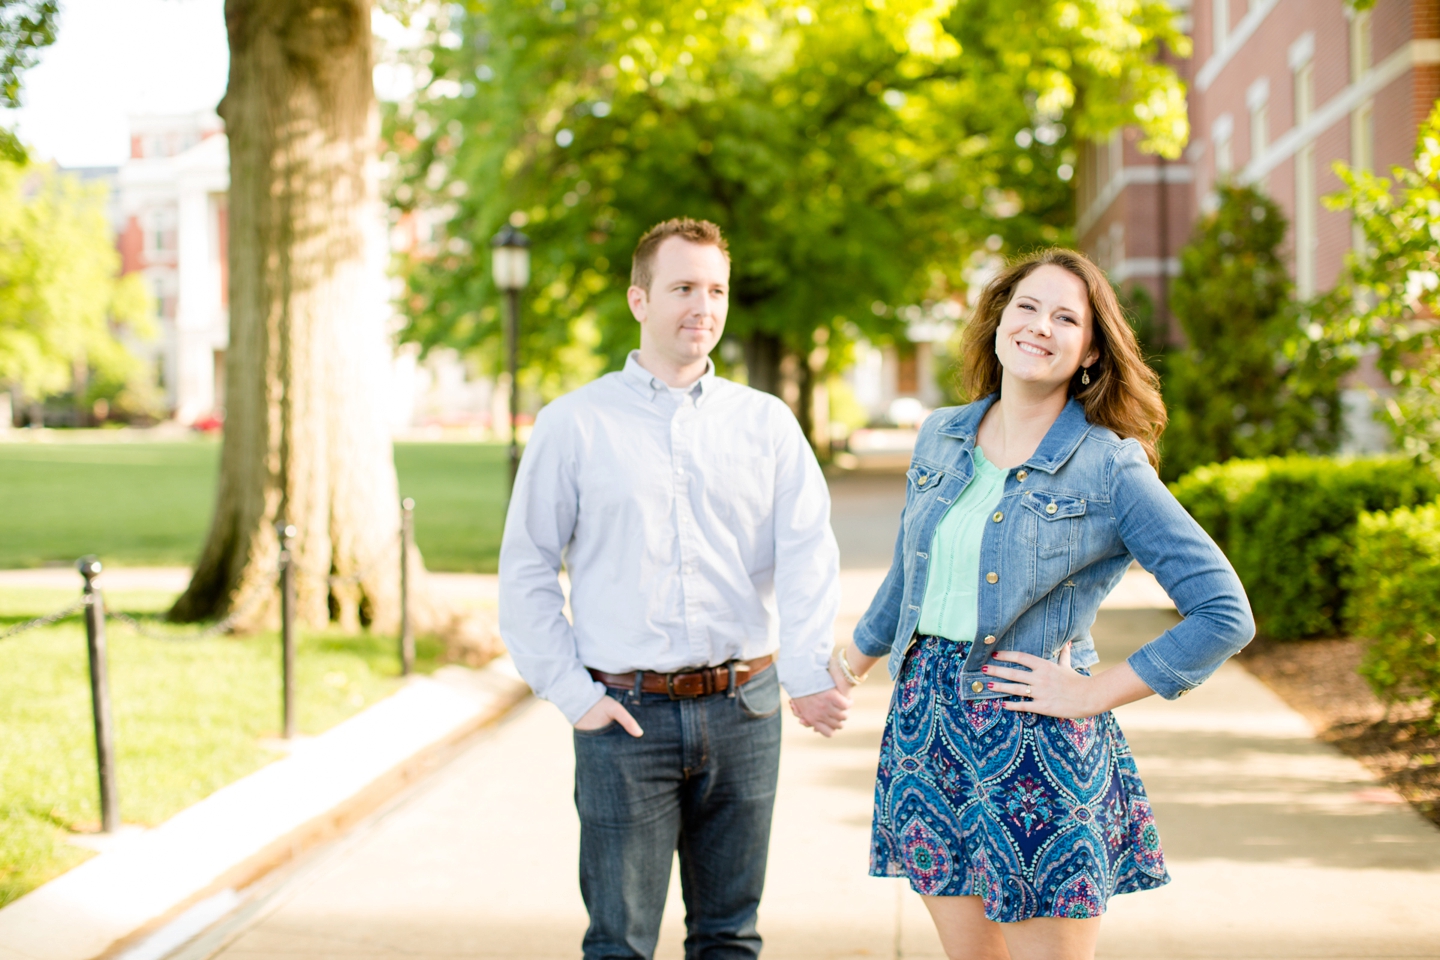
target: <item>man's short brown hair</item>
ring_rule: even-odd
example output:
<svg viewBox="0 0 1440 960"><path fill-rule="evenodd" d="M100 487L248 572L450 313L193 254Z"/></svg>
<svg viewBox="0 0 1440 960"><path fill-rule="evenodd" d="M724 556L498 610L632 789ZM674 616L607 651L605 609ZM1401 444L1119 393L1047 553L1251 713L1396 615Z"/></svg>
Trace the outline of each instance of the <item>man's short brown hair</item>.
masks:
<svg viewBox="0 0 1440 960"><path fill-rule="evenodd" d="M648 291L653 280L655 256L662 243L671 236L678 236L692 243L717 246L729 263L728 245L717 225L708 221L685 218L673 218L653 226L639 241L632 258L631 285Z"/></svg>

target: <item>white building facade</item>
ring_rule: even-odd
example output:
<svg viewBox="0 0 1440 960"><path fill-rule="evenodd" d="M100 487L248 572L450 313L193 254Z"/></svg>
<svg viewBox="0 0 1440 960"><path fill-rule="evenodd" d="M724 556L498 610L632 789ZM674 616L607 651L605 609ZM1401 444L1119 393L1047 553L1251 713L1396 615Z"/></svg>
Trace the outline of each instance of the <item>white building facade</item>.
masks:
<svg viewBox="0 0 1440 960"><path fill-rule="evenodd" d="M153 343L130 343L131 348L151 363L174 420L187 425L222 414L225 353L228 343L228 146L219 118L209 112L176 116L137 116L131 118L131 156L117 174L118 241L124 273L143 272L155 296L161 337Z"/></svg>

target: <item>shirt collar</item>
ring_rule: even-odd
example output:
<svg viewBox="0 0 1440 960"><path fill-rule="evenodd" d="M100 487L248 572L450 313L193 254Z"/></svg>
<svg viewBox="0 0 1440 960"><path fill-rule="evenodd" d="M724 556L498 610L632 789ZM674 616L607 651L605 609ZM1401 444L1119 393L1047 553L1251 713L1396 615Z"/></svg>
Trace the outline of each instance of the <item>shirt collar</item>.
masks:
<svg viewBox="0 0 1440 960"><path fill-rule="evenodd" d="M1089 431L1091 425L1085 415L1084 406L1076 398L1070 398L1060 414L1051 426L1037 449L1026 462L1026 466L1053 474L1069 459ZM983 416L999 397L997 392L961 408L956 415L937 429L940 434L973 443Z"/></svg>
<svg viewBox="0 0 1440 960"><path fill-rule="evenodd" d="M652 400L661 393L669 390L668 384L645 369L639 362L639 350L632 350L627 357L624 369L627 383L634 388L644 397ZM713 360L707 357L706 370L691 388L691 393L697 406L713 391L716 377Z"/></svg>

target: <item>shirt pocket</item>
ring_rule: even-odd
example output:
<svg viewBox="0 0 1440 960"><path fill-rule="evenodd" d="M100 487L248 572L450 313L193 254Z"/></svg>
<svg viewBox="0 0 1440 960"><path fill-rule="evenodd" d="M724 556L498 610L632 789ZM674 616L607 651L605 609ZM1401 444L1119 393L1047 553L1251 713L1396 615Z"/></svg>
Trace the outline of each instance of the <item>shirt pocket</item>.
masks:
<svg viewBox="0 0 1440 960"><path fill-rule="evenodd" d="M1070 496L1029 490L1021 499L1022 506L1026 508L1025 521L1021 526L1021 538L1036 547L1037 556L1042 559L1050 559L1068 555L1079 536L1079 530L1088 505L1086 499Z"/></svg>

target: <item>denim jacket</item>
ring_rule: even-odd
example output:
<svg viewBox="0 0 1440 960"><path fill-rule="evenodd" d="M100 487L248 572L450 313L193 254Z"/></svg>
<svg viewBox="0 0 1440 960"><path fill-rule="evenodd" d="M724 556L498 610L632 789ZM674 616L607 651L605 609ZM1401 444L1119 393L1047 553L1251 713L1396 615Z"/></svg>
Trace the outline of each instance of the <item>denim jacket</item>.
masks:
<svg viewBox="0 0 1440 960"><path fill-rule="evenodd" d="M982 536L977 631L962 671L961 692L966 700L1005 696L988 688L980 669L994 650L1015 650L1056 661L1063 646L1071 642L1073 667L1089 667L1098 661L1090 631L1102 600L1116 586L1133 559L1152 572L1176 605L1183 621L1137 650L1127 661L1143 681L1163 697L1173 700L1201 683L1254 636L1254 622L1242 585L1223 553L1174 498L1150 466L1140 443L1087 421L1081 403L1071 399L1028 461L1007 471L1002 498ZM888 654L891 676L896 675L914 638L927 581L932 538L945 511L967 486L974 474L973 450L980 421L995 399L994 395L964 406L937 410L922 425L907 478L906 501L891 568L853 635L859 650L872 657Z"/></svg>

